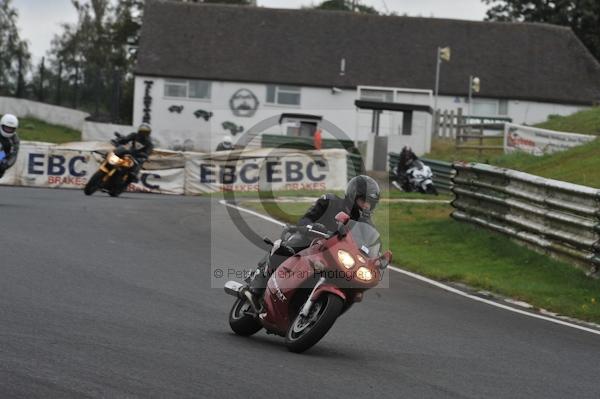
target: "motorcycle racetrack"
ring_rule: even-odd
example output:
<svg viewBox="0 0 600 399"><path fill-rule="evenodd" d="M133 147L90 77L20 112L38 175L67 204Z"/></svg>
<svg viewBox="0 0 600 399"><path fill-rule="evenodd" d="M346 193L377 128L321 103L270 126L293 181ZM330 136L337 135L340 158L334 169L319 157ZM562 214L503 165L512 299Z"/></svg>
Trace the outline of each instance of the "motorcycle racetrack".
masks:
<svg viewBox="0 0 600 399"><path fill-rule="evenodd" d="M219 287L211 288L213 265L254 266L264 253L241 234L219 199L206 197L178 197L126 193L118 199L101 193L86 198L81 191L0 187L0 399L9 398L351 398L600 398L600 336L503 310L450 293L390 270L390 288L368 291L364 300L341 317L321 342L302 355L287 352L282 338L260 332L249 339L233 335L228 324L228 312L234 300ZM258 217L244 214L246 220L258 234L278 238L280 227Z"/></svg>

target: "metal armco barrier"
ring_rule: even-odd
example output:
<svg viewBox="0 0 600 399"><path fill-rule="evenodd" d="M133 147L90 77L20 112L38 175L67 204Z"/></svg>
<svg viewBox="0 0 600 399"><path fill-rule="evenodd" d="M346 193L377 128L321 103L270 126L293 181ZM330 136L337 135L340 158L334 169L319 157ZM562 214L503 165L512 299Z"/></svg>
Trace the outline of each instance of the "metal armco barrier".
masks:
<svg viewBox="0 0 600 399"><path fill-rule="evenodd" d="M592 188L540 177L524 173L483 164L469 163L454 163L455 173L453 191L456 197L452 204L455 210L451 216L456 220L468 222L505 234L520 241L541 252L568 260L587 271L588 275L598 276L600 264L600 190Z"/></svg>
<svg viewBox="0 0 600 399"><path fill-rule="evenodd" d="M453 185L452 181L455 171L451 163L423 158L420 159L432 169L434 185L441 191L451 191Z"/></svg>
<svg viewBox="0 0 600 399"><path fill-rule="evenodd" d="M452 188L452 178L455 174L452 163L424 158L420 158L423 163L427 165L432 169L433 175L433 180L434 184L439 191L446 192L450 192ZM389 153L389 162L390 170L397 165L400 154L396 153Z"/></svg>
<svg viewBox="0 0 600 399"><path fill-rule="evenodd" d="M364 161L361 155L359 154L347 153L347 177L348 181L357 176L365 173L364 166Z"/></svg>

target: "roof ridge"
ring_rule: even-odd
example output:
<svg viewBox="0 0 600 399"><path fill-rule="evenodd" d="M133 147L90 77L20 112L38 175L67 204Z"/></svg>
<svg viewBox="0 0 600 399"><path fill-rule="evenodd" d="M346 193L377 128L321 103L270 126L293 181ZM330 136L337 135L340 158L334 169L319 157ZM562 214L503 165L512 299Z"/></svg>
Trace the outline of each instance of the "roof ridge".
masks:
<svg viewBox="0 0 600 399"><path fill-rule="evenodd" d="M505 25L534 26L560 30L572 31L571 27L542 22L520 21L499 21L481 20L461 19L457 18L416 16L404 15L390 15L359 13L353 13L348 11L338 10L326 10L307 8L290 8L274 7L254 6L237 4L182 2L177 2L170 0L150 0L147 4L159 3L173 7L177 6L182 7L187 7L235 9L243 8L247 11L252 12L260 12L297 13L336 14L340 16L356 18L379 18L417 20L442 21L458 23L485 25Z"/></svg>

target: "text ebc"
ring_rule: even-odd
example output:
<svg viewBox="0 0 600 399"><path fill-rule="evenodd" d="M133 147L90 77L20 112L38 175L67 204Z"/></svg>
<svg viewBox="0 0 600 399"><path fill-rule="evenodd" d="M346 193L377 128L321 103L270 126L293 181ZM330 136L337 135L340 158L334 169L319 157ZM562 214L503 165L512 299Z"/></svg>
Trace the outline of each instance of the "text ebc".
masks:
<svg viewBox="0 0 600 399"><path fill-rule="evenodd" d="M48 176L63 176L68 172L71 176L78 177L82 177L86 176L87 172L86 170L79 168L79 163L87 164L87 159L83 156L75 156L67 160L67 158L61 155L49 155L47 159L47 164L45 164L45 154L34 153L30 153L28 161L28 174L35 175L43 175L47 173Z"/></svg>
<svg viewBox="0 0 600 399"><path fill-rule="evenodd" d="M327 167L327 163L321 159L316 161L307 163L305 168L303 163L299 161L289 161L285 162L273 161L264 163L265 171L266 183L296 182L300 182L307 179L313 182L325 181L327 175L319 172ZM228 165L200 164L200 182L204 184L218 183L227 184L236 184L238 180L245 184L257 184L260 178L260 166L256 163L248 163L240 167Z"/></svg>

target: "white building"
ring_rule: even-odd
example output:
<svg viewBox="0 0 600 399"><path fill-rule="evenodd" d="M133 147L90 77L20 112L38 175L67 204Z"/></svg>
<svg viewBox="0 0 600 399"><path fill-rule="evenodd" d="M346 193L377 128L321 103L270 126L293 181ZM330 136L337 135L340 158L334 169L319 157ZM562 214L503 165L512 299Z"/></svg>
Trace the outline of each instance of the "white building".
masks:
<svg viewBox="0 0 600 399"><path fill-rule="evenodd" d="M600 102L600 66L570 29L542 24L516 24L365 15L344 12L278 9L186 3L153 0L146 7L136 70L134 123L151 122L162 147L212 150L225 135L233 135L235 139L263 120L286 113L317 116L334 124L349 138L356 141L368 141L373 129L372 111L357 109L356 100L375 100L432 107L437 47L452 47L452 60L442 66L439 104L441 110L466 109L469 75L477 75L483 87L472 103L472 114L486 116L509 116L514 122L530 124L543 121L551 114L566 115ZM421 111L383 112L380 117L379 135L388 137L388 151L409 144L421 154L429 149L431 116ZM315 121L298 117L295 125L273 126L263 130L268 133L311 135Z"/></svg>

